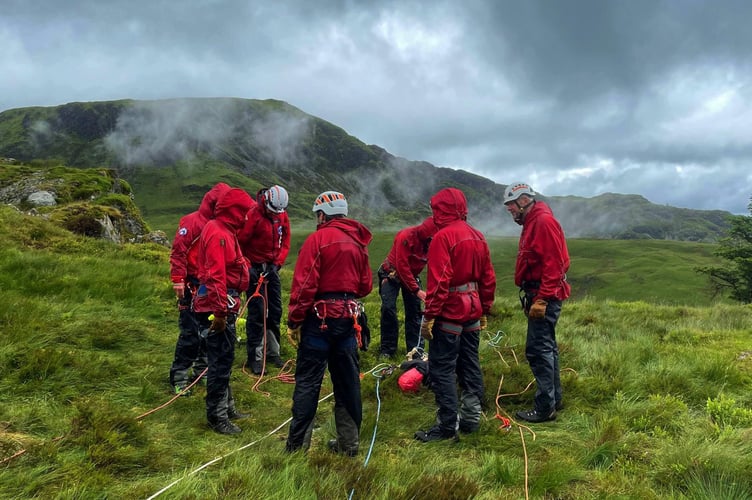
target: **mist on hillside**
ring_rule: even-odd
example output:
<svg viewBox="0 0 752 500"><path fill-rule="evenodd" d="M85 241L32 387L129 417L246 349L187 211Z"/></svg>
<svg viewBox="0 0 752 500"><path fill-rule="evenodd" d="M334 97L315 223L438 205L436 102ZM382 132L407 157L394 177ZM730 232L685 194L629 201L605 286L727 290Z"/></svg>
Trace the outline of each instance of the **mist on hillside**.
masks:
<svg viewBox="0 0 752 500"><path fill-rule="evenodd" d="M309 133L308 117L302 116L292 116L286 113L273 111L262 114L253 113L251 109L241 106L233 99L177 99L157 102L137 102L123 111L118 118L116 129L105 138L106 146L124 166L145 165L159 166L193 159L198 153L207 153L215 158L232 161L243 166L254 160L277 165L288 165L300 160L300 148Z"/></svg>

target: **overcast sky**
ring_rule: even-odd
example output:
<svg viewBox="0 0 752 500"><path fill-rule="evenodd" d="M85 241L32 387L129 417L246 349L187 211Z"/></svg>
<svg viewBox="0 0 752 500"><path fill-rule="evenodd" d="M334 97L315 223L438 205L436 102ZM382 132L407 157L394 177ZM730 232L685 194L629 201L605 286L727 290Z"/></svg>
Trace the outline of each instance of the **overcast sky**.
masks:
<svg viewBox="0 0 752 500"><path fill-rule="evenodd" d="M233 97L282 100L335 124L368 144L377 144L396 156L474 172L504 184L524 179L543 194L593 196L606 192L641 194L654 203L701 209L720 209L747 215L752 187L752 1L563 0L359 1L80 0L0 0L0 111L16 107L57 105L75 101L188 97Z"/></svg>

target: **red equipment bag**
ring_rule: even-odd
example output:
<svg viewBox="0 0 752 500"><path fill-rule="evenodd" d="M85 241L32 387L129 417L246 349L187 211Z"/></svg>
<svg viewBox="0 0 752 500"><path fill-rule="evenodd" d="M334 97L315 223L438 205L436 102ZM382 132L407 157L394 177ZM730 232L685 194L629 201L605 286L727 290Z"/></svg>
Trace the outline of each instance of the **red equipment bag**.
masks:
<svg viewBox="0 0 752 500"><path fill-rule="evenodd" d="M400 388L403 392L418 392L419 389L423 380L423 375L417 368L413 367L405 372L400 376L398 380L398 384Z"/></svg>

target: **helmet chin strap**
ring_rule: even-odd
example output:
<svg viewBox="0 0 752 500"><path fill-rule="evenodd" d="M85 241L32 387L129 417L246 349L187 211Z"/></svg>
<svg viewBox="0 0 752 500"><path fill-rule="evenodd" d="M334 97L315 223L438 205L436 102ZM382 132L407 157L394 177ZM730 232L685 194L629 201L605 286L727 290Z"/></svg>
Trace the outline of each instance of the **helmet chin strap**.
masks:
<svg viewBox="0 0 752 500"><path fill-rule="evenodd" d="M535 200L533 199L524 207L520 205L518 200L515 200L514 202L518 208L518 212L513 218L518 225L522 225L525 216L527 211L535 204Z"/></svg>

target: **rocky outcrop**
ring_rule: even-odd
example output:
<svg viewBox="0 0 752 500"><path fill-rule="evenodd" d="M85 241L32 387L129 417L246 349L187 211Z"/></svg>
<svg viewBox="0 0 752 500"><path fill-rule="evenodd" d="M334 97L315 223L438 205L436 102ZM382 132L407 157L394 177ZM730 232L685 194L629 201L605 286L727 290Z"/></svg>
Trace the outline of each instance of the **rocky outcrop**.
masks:
<svg viewBox="0 0 752 500"><path fill-rule="evenodd" d="M104 239L117 243L150 242L170 247L170 242L162 232L152 232L142 217L139 210L133 201L133 195L129 185L117 177L113 171L108 169L79 169L59 167L34 167L22 165L7 165L11 174L0 187L0 203L8 204L30 215L43 217L77 234Z"/></svg>

